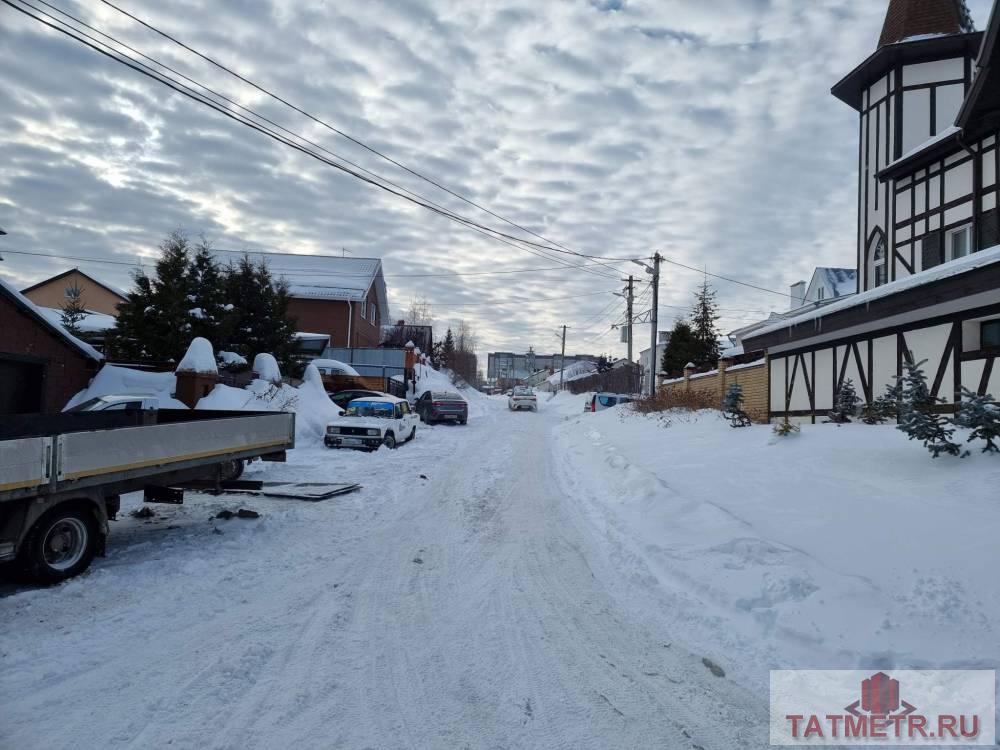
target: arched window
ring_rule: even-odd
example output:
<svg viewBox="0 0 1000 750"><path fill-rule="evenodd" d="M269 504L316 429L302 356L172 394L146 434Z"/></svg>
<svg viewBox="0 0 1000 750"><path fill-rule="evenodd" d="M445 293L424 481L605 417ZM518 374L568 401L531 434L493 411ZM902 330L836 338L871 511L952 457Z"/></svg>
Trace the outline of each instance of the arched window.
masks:
<svg viewBox="0 0 1000 750"><path fill-rule="evenodd" d="M869 288L873 288L887 283L888 279L887 251L885 238L883 233L877 230L869 242L868 263L868 270Z"/></svg>

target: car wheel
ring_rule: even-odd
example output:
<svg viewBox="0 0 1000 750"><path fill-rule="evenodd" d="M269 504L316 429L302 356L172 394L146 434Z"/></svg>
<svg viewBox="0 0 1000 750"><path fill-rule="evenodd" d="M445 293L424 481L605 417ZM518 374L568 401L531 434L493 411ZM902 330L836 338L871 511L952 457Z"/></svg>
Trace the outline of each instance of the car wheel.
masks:
<svg viewBox="0 0 1000 750"><path fill-rule="evenodd" d="M458 424L465 425L467 424L467 420L460 420Z"/></svg>
<svg viewBox="0 0 1000 750"><path fill-rule="evenodd" d="M383 440L383 444L386 448L391 449L396 449L397 445L395 437L393 433L387 433Z"/></svg>
<svg viewBox="0 0 1000 750"><path fill-rule="evenodd" d="M44 584L52 584L77 575L87 569L96 553L98 541L98 529L93 513L79 505L65 504L51 510L40 518L25 537L21 552L21 568L31 580Z"/></svg>

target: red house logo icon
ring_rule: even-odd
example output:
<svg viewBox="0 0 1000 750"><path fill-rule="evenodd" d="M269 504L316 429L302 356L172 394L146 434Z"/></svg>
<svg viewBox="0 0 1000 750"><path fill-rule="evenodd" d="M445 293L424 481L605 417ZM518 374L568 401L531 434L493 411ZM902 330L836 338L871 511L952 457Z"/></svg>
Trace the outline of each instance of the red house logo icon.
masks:
<svg viewBox="0 0 1000 750"><path fill-rule="evenodd" d="M899 682L883 672L879 672L861 682L861 699L853 702L844 709L849 713L856 716L862 715L858 709L875 717L886 717L894 715L906 715L916 710L914 706L904 700L900 701L900 691ZM904 709L895 714L901 705Z"/></svg>

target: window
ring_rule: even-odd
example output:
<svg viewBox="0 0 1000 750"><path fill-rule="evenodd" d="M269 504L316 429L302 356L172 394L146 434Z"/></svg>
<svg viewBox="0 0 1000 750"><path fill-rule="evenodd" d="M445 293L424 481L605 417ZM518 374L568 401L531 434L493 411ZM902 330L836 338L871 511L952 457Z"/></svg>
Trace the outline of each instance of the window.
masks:
<svg viewBox="0 0 1000 750"><path fill-rule="evenodd" d="M369 317L370 321L374 324L376 323L376 307L374 303L369 303Z"/></svg>
<svg viewBox="0 0 1000 750"><path fill-rule="evenodd" d="M946 261L954 260L969 255L972 251L972 225L966 225L949 231L946 236Z"/></svg>
<svg viewBox="0 0 1000 750"><path fill-rule="evenodd" d="M825 290L822 286L817 289L817 301L821 301L824 299L825 295Z"/></svg>
<svg viewBox="0 0 1000 750"><path fill-rule="evenodd" d="M870 283L869 288L878 287L888 282L888 274L886 244L884 236L879 231L872 239L870 243L869 279Z"/></svg>
<svg viewBox="0 0 1000 750"><path fill-rule="evenodd" d="M366 319L366 305L363 301L360 305L360 314L362 319Z"/></svg>
<svg viewBox="0 0 1000 750"><path fill-rule="evenodd" d="M983 322L980 329L980 349L995 348L1000 348L1000 319Z"/></svg>

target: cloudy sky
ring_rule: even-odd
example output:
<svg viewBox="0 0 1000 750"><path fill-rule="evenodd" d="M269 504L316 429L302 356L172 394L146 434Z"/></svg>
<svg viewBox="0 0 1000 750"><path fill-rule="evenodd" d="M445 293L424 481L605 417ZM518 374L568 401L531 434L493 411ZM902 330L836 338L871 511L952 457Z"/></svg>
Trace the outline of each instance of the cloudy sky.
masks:
<svg viewBox="0 0 1000 750"><path fill-rule="evenodd" d="M510 220L582 253L619 259L661 252L672 260L781 291L819 265L854 265L856 115L828 93L831 85L874 50L887 0L476 0L369 0L353 2L290 0L121 0L122 6L289 101ZM393 311L402 311L413 297L426 296L440 325L465 317L479 331L482 349L557 349L556 328L569 324L568 352L624 352L609 326L621 319L613 268L564 268L588 262L568 255L553 261L498 242L395 198L251 131L0 5L0 133L0 249L0 275L20 286L73 266L126 288L132 266L155 257L157 243L173 229L204 235L220 248L382 257ZM527 237L273 101L95 0L51 3L357 164L475 220ZM726 330L787 306L787 298L715 281ZM661 287L661 329L688 305L702 274L666 264ZM987 19L991 0L968 0L979 29ZM10 250L116 261L54 259L14 253ZM644 272L628 262L616 264L621 274ZM534 273L483 274L489 272L554 267ZM648 341L648 326L639 326L636 341Z"/></svg>

